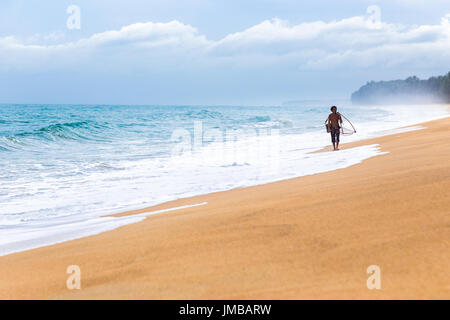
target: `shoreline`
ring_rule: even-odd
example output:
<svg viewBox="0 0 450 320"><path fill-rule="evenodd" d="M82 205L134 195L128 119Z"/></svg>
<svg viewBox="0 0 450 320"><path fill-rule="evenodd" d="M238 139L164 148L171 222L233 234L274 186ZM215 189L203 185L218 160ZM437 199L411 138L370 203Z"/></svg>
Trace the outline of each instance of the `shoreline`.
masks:
<svg viewBox="0 0 450 320"><path fill-rule="evenodd" d="M152 166L144 162L140 170L131 170L128 175L124 172L115 182L107 182L109 178L107 173L102 174L95 180L91 179L90 187L84 189L99 190L102 195L94 198L103 199L94 205L91 199L91 193L85 195L78 205L73 202L74 198L70 195L61 196L58 192L64 189L59 188L55 195L60 207L72 212L68 221L64 222L64 217L67 213L56 210L55 218L41 219L46 225L40 225L38 220L24 226L17 217L11 216L19 221L4 231L0 246L0 256L78 239L108 231L139 221L128 219L115 219L117 214L149 208L171 201L235 189L261 185L349 167L382 153L376 145L362 145L356 148L349 148L337 154L319 152L330 143L328 135L318 130L309 132L313 135L305 140L306 134L280 135L280 143L290 145L273 151L279 153L274 157L268 154L258 158L266 160L265 166L262 161L249 161L249 168L246 162L226 169L229 176L214 176L218 172L226 173L221 167L229 167L233 158L226 160L213 161L217 166L216 170L210 170L208 165L198 166L199 162L195 161L198 168L197 178L193 179L188 165L180 170L152 173ZM402 122L394 116L397 125L381 124L376 132L372 126L362 123L358 134L342 139L346 142L361 141L414 129L419 120L416 115ZM179 183L173 183L176 179L166 179L161 192L154 188L153 178L167 174L177 176L177 172L186 171L185 180L178 175ZM28 197L21 201L6 203L7 207L16 211L21 207L27 207L28 203L37 210L33 204L46 197L41 194L36 197ZM425 121L437 120L450 112L448 107L429 105L431 114L420 120ZM127 181L141 181L130 189L132 183L123 185L116 183L121 179ZM83 209L81 203L97 212L91 215ZM80 191L76 183L73 187L74 197ZM134 205L126 204L133 198ZM260 153L265 148L256 147ZM47 208L54 208L50 201ZM376 110L385 110L380 105ZM151 173L150 177L144 178L147 173ZM97 184L105 186L97 189ZM261 143L253 141L254 146ZM202 151L208 154L208 148ZM160 178L156 183L163 183ZM195 160L203 161L201 157ZM222 161L223 165L217 165ZM58 218L61 212L62 218Z"/></svg>
<svg viewBox="0 0 450 320"><path fill-rule="evenodd" d="M57 244L15 253L0 257L0 298L138 298L161 299L270 298L274 299L311 298L450 298L450 284L445 275L445 262L449 265L448 232L449 218L442 212L448 204L448 180L442 179L448 176L448 151L444 150L447 141L445 119L418 124L426 128L341 144L345 148L374 144L387 154L370 158L346 168L254 186L223 191L176 200L150 207L106 216L120 217L206 202L202 207L187 208L168 214L154 214L141 221L98 234ZM396 277L388 276L386 285L396 290L369 291L364 285L367 277L363 267L358 274L350 260L370 260L365 250L373 249L374 256L388 266L394 265ZM417 271L424 273L424 262L407 242L411 236L417 246L421 246L416 238L423 228L430 225L430 221L442 226L436 234L423 229L422 239L433 248L432 255L426 255L434 262L426 265L437 273L419 278L419 285L410 287L398 280L413 276L414 272L406 267L408 263ZM65 265L79 265L83 273L83 290L69 292L65 287ZM394 214L397 223L403 222L409 226L399 235L388 220L393 217L388 213ZM438 213L434 217L409 207L409 201L424 209L425 204ZM414 191L415 198L401 190L401 186L410 189L418 186L424 194ZM45 284L35 269L51 271ZM440 188L425 174L434 167L433 174ZM381 226L382 235L379 230L366 222L372 221ZM384 245L393 241L397 244L394 248ZM391 187L392 194L379 186ZM409 254L404 257L400 243ZM411 219L404 210L414 212ZM403 261L395 261L394 256L401 256ZM433 185L432 192L424 187ZM436 141L445 144L439 148ZM355 258L351 251L359 252ZM373 233L375 239L366 236ZM360 286L355 285L355 276Z"/></svg>

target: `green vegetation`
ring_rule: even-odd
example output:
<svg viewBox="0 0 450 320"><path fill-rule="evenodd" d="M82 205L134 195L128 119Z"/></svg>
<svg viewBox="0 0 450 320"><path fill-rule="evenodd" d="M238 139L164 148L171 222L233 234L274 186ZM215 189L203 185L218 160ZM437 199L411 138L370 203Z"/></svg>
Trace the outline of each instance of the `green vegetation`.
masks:
<svg viewBox="0 0 450 320"><path fill-rule="evenodd" d="M407 78L406 80L380 81L378 82L372 81L363 86L357 91L353 93L351 98L353 103L358 104L372 104L395 103L450 103L450 72L444 76L432 77L427 80L421 80L415 76Z"/></svg>

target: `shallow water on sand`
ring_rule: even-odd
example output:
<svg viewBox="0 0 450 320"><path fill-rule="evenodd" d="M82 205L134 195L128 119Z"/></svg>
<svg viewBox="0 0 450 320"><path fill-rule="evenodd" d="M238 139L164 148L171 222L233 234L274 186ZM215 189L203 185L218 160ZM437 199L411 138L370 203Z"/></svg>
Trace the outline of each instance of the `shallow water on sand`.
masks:
<svg viewBox="0 0 450 320"><path fill-rule="evenodd" d="M103 215L156 204L174 199L317 173L347 167L380 153L376 146L366 146L342 151L338 153L309 154L329 144L329 137L324 128L324 122L329 112L329 106L311 105L282 107L178 106L18 105L0 105L0 251L0 255L84 236L115 228L123 222L98 218ZM397 128L443 117L448 111L442 106L413 106L359 107L344 105L338 109L352 121L357 130L357 134L342 137L343 143L391 133Z"/></svg>

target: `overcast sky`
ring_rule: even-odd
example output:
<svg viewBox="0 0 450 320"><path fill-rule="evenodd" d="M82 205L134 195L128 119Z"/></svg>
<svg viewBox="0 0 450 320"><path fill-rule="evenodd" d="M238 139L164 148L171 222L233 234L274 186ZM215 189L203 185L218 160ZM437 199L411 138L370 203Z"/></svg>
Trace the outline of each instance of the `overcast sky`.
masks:
<svg viewBox="0 0 450 320"><path fill-rule="evenodd" d="M1 0L0 5L0 103L146 104L279 105L285 101L317 99L345 99L368 80L390 80L414 75L425 77L447 73L450 69L450 0L391 0L387 1L343 0L296 1L292 0L133 0L122 1L106 0L77 0L69 1L53 0ZM80 19L76 19L76 10L68 15L67 8L75 4L80 10ZM68 29L67 19L73 28L79 20L81 29Z"/></svg>

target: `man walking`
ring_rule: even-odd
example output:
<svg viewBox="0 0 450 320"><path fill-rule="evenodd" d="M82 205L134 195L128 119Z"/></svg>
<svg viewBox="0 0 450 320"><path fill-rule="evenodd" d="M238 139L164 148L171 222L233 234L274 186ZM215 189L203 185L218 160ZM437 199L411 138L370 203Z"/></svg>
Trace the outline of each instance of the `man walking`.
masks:
<svg viewBox="0 0 450 320"><path fill-rule="evenodd" d="M331 134L331 138L333 145L334 151L339 150L339 144L340 130L342 122L342 120L341 116L337 111L337 107L332 105L331 109L332 113L328 116L328 127L329 131Z"/></svg>

